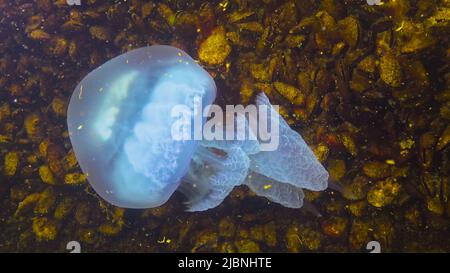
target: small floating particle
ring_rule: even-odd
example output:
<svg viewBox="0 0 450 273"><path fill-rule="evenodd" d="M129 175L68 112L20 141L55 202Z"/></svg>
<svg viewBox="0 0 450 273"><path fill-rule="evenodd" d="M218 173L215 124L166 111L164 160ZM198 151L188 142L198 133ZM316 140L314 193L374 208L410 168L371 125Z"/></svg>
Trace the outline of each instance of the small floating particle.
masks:
<svg viewBox="0 0 450 273"><path fill-rule="evenodd" d="M159 244L164 244L165 243L169 244L171 241L171 239L166 239L165 235L162 239L157 241Z"/></svg>
<svg viewBox="0 0 450 273"><path fill-rule="evenodd" d="M82 98L83 90L83 86L80 86L80 89L78 99L81 100Z"/></svg>
<svg viewBox="0 0 450 273"><path fill-rule="evenodd" d="M228 61L226 64L226 72L228 73L230 70L231 65Z"/></svg>
<svg viewBox="0 0 450 273"><path fill-rule="evenodd" d="M385 161L387 163L385 164L391 165L395 165L395 161L391 159L389 159Z"/></svg>

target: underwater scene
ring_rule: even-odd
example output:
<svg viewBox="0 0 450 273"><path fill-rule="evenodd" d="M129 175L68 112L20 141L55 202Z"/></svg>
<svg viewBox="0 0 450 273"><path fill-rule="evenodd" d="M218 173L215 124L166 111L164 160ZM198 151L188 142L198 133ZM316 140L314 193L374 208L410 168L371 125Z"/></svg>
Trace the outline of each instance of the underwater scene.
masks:
<svg viewBox="0 0 450 273"><path fill-rule="evenodd" d="M180 0L0 0L0 252L48 252L245 253L450 252L450 0Z"/></svg>

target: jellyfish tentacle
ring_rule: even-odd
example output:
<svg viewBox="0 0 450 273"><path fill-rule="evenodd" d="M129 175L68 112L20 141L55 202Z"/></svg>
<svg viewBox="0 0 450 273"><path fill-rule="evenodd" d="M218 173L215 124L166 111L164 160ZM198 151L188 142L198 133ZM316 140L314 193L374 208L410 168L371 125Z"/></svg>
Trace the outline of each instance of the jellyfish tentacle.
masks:
<svg viewBox="0 0 450 273"><path fill-rule="evenodd" d="M191 164L191 169L188 173L180 188L181 192L185 194L188 200L185 204L188 206L187 211L203 211L218 206L227 197L234 187L243 183L247 175L250 162L247 156L243 150L236 145L225 151L228 153L223 157L218 155L204 147L199 147L195 155ZM195 173L203 174L196 176ZM195 188L195 190L189 189L190 188Z"/></svg>
<svg viewBox="0 0 450 273"><path fill-rule="evenodd" d="M250 188L256 195L264 197L268 199L273 202L280 204L286 207L293 208L299 208L303 206L304 193L301 188L296 187L290 184L279 182L258 173L250 172L245 181L244 184Z"/></svg>
<svg viewBox="0 0 450 273"><path fill-rule="evenodd" d="M297 187L309 189L309 190L320 191L326 189L328 185L328 173L317 159L311 150L300 135L300 134L290 128L286 122L273 108L268 98L264 93L259 93L256 99L256 104L270 107L270 114L267 118L271 120L276 119L279 125L279 145L277 149L273 151L263 151L248 156L251 160L250 169L255 172L259 173L283 183L287 183Z"/></svg>

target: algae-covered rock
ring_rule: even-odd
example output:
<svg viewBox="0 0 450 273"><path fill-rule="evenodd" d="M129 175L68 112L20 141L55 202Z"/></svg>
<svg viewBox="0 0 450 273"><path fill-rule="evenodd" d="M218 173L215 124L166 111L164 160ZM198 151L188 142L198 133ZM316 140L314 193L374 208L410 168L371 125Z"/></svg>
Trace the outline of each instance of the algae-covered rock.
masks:
<svg viewBox="0 0 450 273"><path fill-rule="evenodd" d="M273 221L271 221L263 226L264 236L264 241L268 246L272 247L276 246L277 242L278 242L277 237L277 230L276 223Z"/></svg>
<svg viewBox="0 0 450 273"><path fill-rule="evenodd" d="M11 115L11 108L8 103L2 103L0 106L0 122L3 122L8 119Z"/></svg>
<svg viewBox="0 0 450 273"><path fill-rule="evenodd" d="M434 195L436 196L428 196L426 199L426 204L427 210L433 213L438 215L442 215L445 211L445 207L443 202L442 201L440 196L438 195Z"/></svg>
<svg viewBox="0 0 450 273"><path fill-rule="evenodd" d="M77 233L81 241L82 242L88 244L93 244L97 241L98 237L98 236L96 232L93 228L82 228L78 229Z"/></svg>
<svg viewBox="0 0 450 273"><path fill-rule="evenodd" d="M389 251L390 247L392 246L392 242L396 235L395 230L392 219L388 217L384 216L382 216L375 219L374 218L373 225L373 235L374 239L378 241L383 247L385 251Z"/></svg>
<svg viewBox="0 0 450 273"><path fill-rule="evenodd" d="M446 127L446 128L443 132L438 141L436 148L437 150L441 150L450 143L450 125Z"/></svg>
<svg viewBox="0 0 450 273"><path fill-rule="evenodd" d="M377 61L374 55L369 55L359 62L357 68L366 73L372 74L376 72L377 66L376 67Z"/></svg>
<svg viewBox="0 0 450 273"><path fill-rule="evenodd" d="M385 163L386 162L374 161L367 161L363 166L363 171L366 176L370 178L377 179L382 179L387 177L391 175L391 167L390 165Z"/></svg>
<svg viewBox="0 0 450 273"><path fill-rule="evenodd" d="M275 81L274 86L277 92L287 99L292 103L296 105L304 105L305 103L305 96L300 90L293 86L286 83L280 82L276 82Z"/></svg>
<svg viewBox="0 0 450 273"><path fill-rule="evenodd" d="M364 201L360 201L349 204L346 207L349 212L356 217L360 217L364 216L366 212L367 204L365 200Z"/></svg>
<svg viewBox="0 0 450 273"><path fill-rule="evenodd" d="M216 233L215 232L207 231L208 230L200 232L195 238L194 237L195 241L194 245L190 252L202 252L215 251L218 246L218 237Z"/></svg>
<svg viewBox="0 0 450 273"><path fill-rule="evenodd" d="M391 204L398 195L402 186L392 178L390 178L385 180L377 182L374 186L372 186L367 195L367 199L370 204L375 207L380 208Z"/></svg>
<svg viewBox="0 0 450 273"><path fill-rule="evenodd" d="M118 234L122 229L122 227L116 224L110 223L103 223L105 224L101 224L98 229L99 233L109 236L114 236Z"/></svg>
<svg viewBox="0 0 450 273"><path fill-rule="evenodd" d="M69 173L65 175L64 179L64 183L68 185L79 185L85 183L86 183L87 179L86 175L85 175L82 173Z"/></svg>
<svg viewBox="0 0 450 273"><path fill-rule="evenodd" d="M68 217L72 211L75 205L75 201L70 197L64 197L57 205L54 212L54 218L58 220L60 220L64 219Z"/></svg>
<svg viewBox="0 0 450 273"><path fill-rule="evenodd" d="M176 20L176 16L175 12L171 9L171 7L165 4L161 3L159 3L156 8L160 16L165 20L168 25L172 26L175 24Z"/></svg>
<svg viewBox="0 0 450 273"><path fill-rule="evenodd" d="M76 167L78 163L74 152L72 148L64 157L63 159L64 169L67 170L71 170Z"/></svg>
<svg viewBox="0 0 450 273"><path fill-rule="evenodd" d="M118 233L122 231L124 225L124 221L123 219L125 211L124 209L116 207L112 213L111 217L111 221L106 222L100 225L98 229L99 233L100 233L107 236L116 236Z"/></svg>
<svg viewBox="0 0 450 273"><path fill-rule="evenodd" d="M395 53L390 51L383 54L380 59L379 70L381 79L388 85L395 88L400 86L402 82L403 78L402 73L402 69Z"/></svg>
<svg viewBox="0 0 450 273"><path fill-rule="evenodd" d="M371 228L369 224L367 222L360 220L356 219L354 219L351 225L349 237L349 243L351 248L355 250L362 250L366 246L369 241L369 237Z"/></svg>
<svg viewBox="0 0 450 273"><path fill-rule="evenodd" d="M349 46L354 47L356 46L359 38L359 30L360 32L359 22L355 17L349 16L339 21L338 24L342 38Z"/></svg>
<svg viewBox="0 0 450 273"><path fill-rule="evenodd" d="M242 239L242 240L237 241L236 240L235 245L237 249L237 252L242 253L257 253L261 252L259 245L255 242L251 240L246 239Z"/></svg>
<svg viewBox="0 0 450 273"><path fill-rule="evenodd" d="M268 62L270 63L252 63L250 66L250 72L253 78L258 81L263 82L269 82L272 80L274 71L276 67L276 63L272 62ZM271 59L274 60L276 59Z"/></svg>
<svg viewBox="0 0 450 273"><path fill-rule="evenodd" d="M48 218L44 217L34 217L32 223L32 229L38 241L50 241L55 239L58 233L58 231L56 223Z"/></svg>
<svg viewBox="0 0 450 273"><path fill-rule="evenodd" d="M285 236L286 247L289 252L300 252L303 250L317 251L321 246L322 237L320 233L312 229L297 223L292 223L287 229Z"/></svg>
<svg viewBox="0 0 450 273"><path fill-rule="evenodd" d="M66 114L67 103L65 99L58 97L56 97L52 100L51 105L52 109L54 113L58 116L65 116Z"/></svg>
<svg viewBox="0 0 450 273"><path fill-rule="evenodd" d="M243 81L240 88L240 96L243 103L245 104L249 103L250 99L254 93L254 87L251 83L251 82L247 80L243 80Z"/></svg>
<svg viewBox="0 0 450 273"><path fill-rule="evenodd" d="M236 253L236 248L234 244L232 242L226 241L227 242L223 242L219 247L219 252L222 253Z"/></svg>
<svg viewBox="0 0 450 273"><path fill-rule="evenodd" d="M348 133L341 133L339 137L339 138L344 146L347 150L352 156L357 156L358 152L358 147L352 134Z"/></svg>
<svg viewBox="0 0 450 273"><path fill-rule="evenodd" d="M31 194L26 196L18 205L14 215L17 216L21 215L27 211L31 208L39 201L41 197L40 193L33 193Z"/></svg>
<svg viewBox="0 0 450 273"><path fill-rule="evenodd" d="M344 161L339 159L329 159L328 162L328 171L330 175L330 179L334 181L338 181L342 179L342 178L345 174L346 170L346 166Z"/></svg>
<svg viewBox="0 0 450 273"><path fill-rule="evenodd" d="M44 215L49 214L52 210L55 204L56 198L53 188L49 187L42 192L41 191L40 197L36 204L34 211L35 214L40 215Z"/></svg>
<svg viewBox="0 0 450 273"><path fill-rule="evenodd" d="M41 117L39 114L35 113L30 113L32 114L27 115L24 121L24 124L25 130L30 140L37 142L41 140L43 136L43 131L42 126L43 126Z"/></svg>
<svg viewBox="0 0 450 273"><path fill-rule="evenodd" d="M331 217L322 221L321 225L322 227L323 232L327 235L334 237L341 237L347 229L347 225L348 221L345 219L341 217Z"/></svg>
<svg viewBox="0 0 450 273"><path fill-rule="evenodd" d="M75 219L78 224L83 225L87 224L89 222L90 214L90 209L88 204L84 203L81 203L77 205L75 209Z"/></svg>
<svg viewBox="0 0 450 273"><path fill-rule="evenodd" d="M35 29L29 33L29 37L32 39L40 41L47 40L48 40L52 37L49 34L41 29Z"/></svg>
<svg viewBox="0 0 450 273"><path fill-rule="evenodd" d="M198 52L198 54L200 61L208 65L215 66L223 64L231 51L231 47L228 43L226 39L225 33L225 29L222 27L218 27L214 29L209 37L201 43Z"/></svg>
<svg viewBox="0 0 450 273"><path fill-rule="evenodd" d="M219 222L219 235L223 237L233 237L236 231L236 227L234 223L231 218L227 217L222 219Z"/></svg>
<svg viewBox="0 0 450 273"><path fill-rule="evenodd" d="M342 192L343 197L349 200L355 201L357 200L361 200L365 198L369 187L369 180L363 176L357 176L351 182L344 184Z"/></svg>
<svg viewBox="0 0 450 273"><path fill-rule="evenodd" d="M4 164L3 171L6 176L14 176L16 173L19 162L19 157L17 152L9 152L5 154L4 159Z"/></svg>
<svg viewBox="0 0 450 273"><path fill-rule="evenodd" d="M89 28L89 31L92 36L93 37L99 40L106 41L111 40L112 35L110 30L107 28L103 26L93 26Z"/></svg>
<svg viewBox="0 0 450 273"><path fill-rule="evenodd" d="M330 151L329 147L324 143L319 143L318 145L313 148L314 155L315 155L318 160L322 163L327 159Z"/></svg>
<svg viewBox="0 0 450 273"><path fill-rule="evenodd" d="M48 165L44 165L40 166L38 171L39 173L39 175L42 181L43 182L50 185L55 185L57 181L56 180Z"/></svg>

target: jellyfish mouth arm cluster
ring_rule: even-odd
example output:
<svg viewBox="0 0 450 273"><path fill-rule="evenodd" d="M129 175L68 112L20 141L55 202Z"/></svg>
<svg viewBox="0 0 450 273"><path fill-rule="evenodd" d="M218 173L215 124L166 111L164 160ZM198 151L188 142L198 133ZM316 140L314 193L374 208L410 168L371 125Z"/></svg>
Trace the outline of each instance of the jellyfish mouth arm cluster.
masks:
<svg viewBox="0 0 450 273"><path fill-rule="evenodd" d="M297 187L315 191L324 191L328 186L328 173L315 156L298 132L292 130L283 118L272 108L269 100L265 94L261 93L256 97L256 105L265 105L271 108L270 118L277 119L279 124L279 145L277 149L273 151L263 151L249 156L251 160L251 164L250 169L255 172L259 173L283 183L287 183Z"/></svg>
<svg viewBox="0 0 450 273"><path fill-rule="evenodd" d="M211 164L213 172L210 176L193 176L190 171L185 180L189 182L182 183L181 191L191 200L186 203L189 211L203 211L218 206L232 190L235 186L246 185L256 194L289 208L299 208L303 206L304 195L302 188L317 191L325 190L328 185L328 173L316 158L311 150L298 133L291 129L281 116L274 110L265 94L261 93L257 96L256 104L269 106L270 112L268 118L279 120L280 130L280 138L278 150L270 151L259 151L250 138L242 141L203 141L195 154L191 168L202 164L208 168ZM206 148L211 147L220 150L227 155L222 158Z"/></svg>
<svg viewBox="0 0 450 273"><path fill-rule="evenodd" d="M210 175L194 177L190 171L186 177L186 181L180 189L186 196L188 200L185 204L188 206L187 211L203 211L220 205L233 189L234 187L242 184L247 176L249 165L249 159L243 150L237 146L233 146L226 150L227 154L223 156L217 154L213 151L204 146L200 145L191 163L191 168L204 168L198 171L205 173L210 172Z"/></svg>

